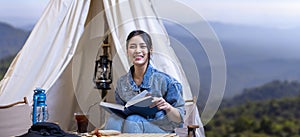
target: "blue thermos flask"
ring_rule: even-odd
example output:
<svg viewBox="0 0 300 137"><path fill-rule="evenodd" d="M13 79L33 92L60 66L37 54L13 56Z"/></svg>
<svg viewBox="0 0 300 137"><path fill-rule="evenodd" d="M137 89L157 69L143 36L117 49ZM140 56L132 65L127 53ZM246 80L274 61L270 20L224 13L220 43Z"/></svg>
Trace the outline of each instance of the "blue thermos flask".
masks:
<svg viewBox="0 0 300 137"><path fill-rule="evenodd" d="M46 95L45 90L40 88L36 88L34 91L33 100L33 104L32 119L32 123L35 124L38 122L45 122L47 121L49 116L47 107L46 102Z"/></svg>

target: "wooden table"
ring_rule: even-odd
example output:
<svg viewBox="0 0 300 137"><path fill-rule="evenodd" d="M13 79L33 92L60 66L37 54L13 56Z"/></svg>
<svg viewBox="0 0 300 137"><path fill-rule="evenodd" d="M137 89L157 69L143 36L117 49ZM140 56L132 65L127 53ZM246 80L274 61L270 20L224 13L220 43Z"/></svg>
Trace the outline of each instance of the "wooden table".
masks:
<svg viewBox="0 0 300 137"><path fill-rule="evenodd" d="M132 133L122 133L118 135L111 135L103 136L103 135L100 137L180 137L174 133L169 133L171 134L165 133L140 133L136 134ZM80 136L82 137L96 137L96 135L92 135L87 133L85 133Z"/></svg>
<svg viewBox="0 0 300 137"><path fill-rule="evenodd" d="M152 134L147 133L143 134L135 134L123 133L115 137L180 137L175 134L156 134L152 133Z"/></svg>

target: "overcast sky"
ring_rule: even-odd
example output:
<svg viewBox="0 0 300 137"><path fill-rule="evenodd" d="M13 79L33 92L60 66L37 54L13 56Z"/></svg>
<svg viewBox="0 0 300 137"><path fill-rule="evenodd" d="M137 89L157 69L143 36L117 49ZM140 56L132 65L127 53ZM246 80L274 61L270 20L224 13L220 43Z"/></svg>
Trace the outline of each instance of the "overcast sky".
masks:
<svg viewBox="0 0 300 137"><path fill-rule="evenodd" d="M226 23L230 23L252 25L257 25L271 27L287 28L296 27L300 27L300 0L228 0L224 1L212 0L177 0L180 2L185 4L190 7L194 10L205 19L209 21L216 21ZM0 21L9 23L15 26L25 26L30 24L34 24L40 17L49 0L0 0ZM180 13L172 15L180 15Z"/></svg>
<svg viewBox="0 0 300 137"><path fill-rule="evenodd" d="M228 23L232 23L252 25L261 25L271 27L278 27L282 28L298 27L300 26L300 0L228 0L224 1L214 0L180 0L192 7L200 14L208 20L213 21L218 21Z"/></svg>
<svg viewBox="0 0 300 137"><path fill-rule="evenodd" d="M49 1L50 0L1 0L0 3L0 20L1 22L5 22L18 27L19 26L24 26L28 25L33 24L37 21L43 12L44 9Z"/></svg>

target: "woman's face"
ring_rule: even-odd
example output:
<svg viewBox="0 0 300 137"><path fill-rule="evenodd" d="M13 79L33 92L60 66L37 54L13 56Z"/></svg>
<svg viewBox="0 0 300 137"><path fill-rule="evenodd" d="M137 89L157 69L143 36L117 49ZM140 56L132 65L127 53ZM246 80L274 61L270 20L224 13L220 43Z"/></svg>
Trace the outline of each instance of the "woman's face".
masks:
<svg viewBox="0 0 300 137"><path fill-rule="evenodd" d="M144 41L141 36L138 35L133 37L128 41L127 53L130 61L136 66L140 66L147 65L149 58L149 52L150 52L147 47L146 43Z"/></svg>

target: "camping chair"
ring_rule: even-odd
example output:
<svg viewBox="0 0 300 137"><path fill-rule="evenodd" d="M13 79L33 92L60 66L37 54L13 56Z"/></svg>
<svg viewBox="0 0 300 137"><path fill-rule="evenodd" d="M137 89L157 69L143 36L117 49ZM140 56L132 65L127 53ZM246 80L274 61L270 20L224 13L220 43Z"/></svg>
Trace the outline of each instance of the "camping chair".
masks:
<svg viewBox="0 0 300 137"><path fill-rule="evenodd" d="M175 131L179 136L192 137L194 137L198 136L202 134L204 134L203 127L201 127L202 125L202 123L198 123L197 121L200 121L200 117L197 117L196 113L198 113L198 110L196 106L196 97L192 98L194 99L189 100L185 100L185 106L186 114L184 120L185 118L184 124L182 128L176 128ZM198 133L197 135L197 131L198 129Z"/></svg>
<svg viewBox="0 0 300 137"><path fill-rule="evenodd" d="M31 112L31 108L28 104L27 98L25 96L23 101L19 101L14 103L3 106L0 106L0 122L1 120L0 126L0 130L1 136L17 136L26 133L31 126L31 118L30 116Z"/></svg>

